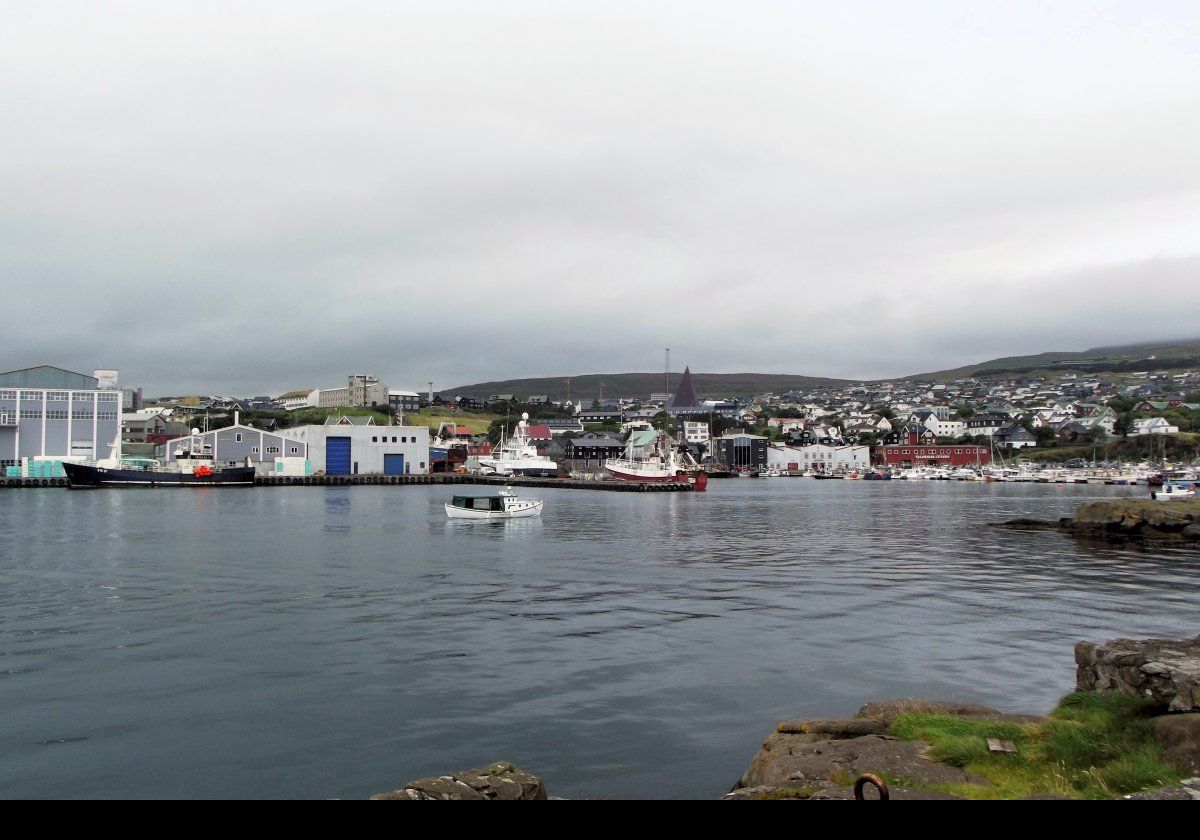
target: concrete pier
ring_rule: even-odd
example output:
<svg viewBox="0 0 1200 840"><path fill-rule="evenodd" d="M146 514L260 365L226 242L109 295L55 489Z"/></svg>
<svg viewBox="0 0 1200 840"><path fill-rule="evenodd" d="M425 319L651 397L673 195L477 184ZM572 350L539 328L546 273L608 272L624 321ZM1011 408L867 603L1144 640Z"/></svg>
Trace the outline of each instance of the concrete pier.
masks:
<svg viewBox="0 0 1200 840"><path fill-rule="evenodd" d="M444 474L389 476L376 474L341 476L318 475L308 476L260 476L255 478L255 486L267 487L379 485L400 486L441 484L445 485L480 485L591 490L619 492L694 492L694 485L684 482L640 483L616 480L610 481L596 481L569 479L484 476L464 474ZM0 478L0 489L68 487L66 478L37 479L31 478Z"/></svg>

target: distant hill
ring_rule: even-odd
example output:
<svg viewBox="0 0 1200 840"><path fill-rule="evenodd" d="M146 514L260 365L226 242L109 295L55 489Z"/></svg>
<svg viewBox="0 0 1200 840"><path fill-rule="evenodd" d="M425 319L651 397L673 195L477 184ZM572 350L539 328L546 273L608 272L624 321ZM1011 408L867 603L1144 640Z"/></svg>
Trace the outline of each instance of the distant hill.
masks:
<svg viewBox="0 0 1200 840"><path fill-rule="evenodd" d="M1104 347L1081 351L1056 351L1031 355L1000 358L952 369L900 377L895 380L951 381L958 378L1032 373L1045 374L1064 372L1125 373L1146 370L1169 370L1200 367L1200 338ZM837 388L859 381L784 374L740 373L729 374L693 373L693 380L700 399L714 399L826 387ZM666 391L665 374L659 372L590 374L571 377L570 394L573 399L599 397L599 384L604 383L604 397L643 398ZM567 397L566 377L545 377L486 382L440 390L442 394L450 396L467 395L483 398L493 394L515 394L519 399L541 394L558 401ZM678 386L682 372L673 372L671 376L671 391Z"/></svg>
<svg viewBox="0 0 1200 840"><path fill-rule="evenodd" d="M714 399L818 387L840 387L849 381L796 375L747 373L715 374L693 372L692 377L699 399ZM628 373L588 374L571 377L570 394L573 399L599 398L599 386L603 382L605 398L647 398L653 393L663 393L666 388L665 373ZM555 400L565 399L567 395L566 377L548 377L487 382L439 390L443 394L449 396L466 395L485 398L493 394L513 394L520 398L544 394ZM671 391L678 386L683 372L673 372L671 376Z"/></svg>
<svg viewBox="0 0 1200 840"><path fill-rule="evenodd" d="M1072 372L1079 373L1125 373L1147 370L1172 370L1186 368L1200 368L1200 339L1191 339L1102 347L1081 351L1046 352L1034 355L1001 358L948 370L925 373L902 377L907 380L947 381L962 378L1011 374Z"/></svg>

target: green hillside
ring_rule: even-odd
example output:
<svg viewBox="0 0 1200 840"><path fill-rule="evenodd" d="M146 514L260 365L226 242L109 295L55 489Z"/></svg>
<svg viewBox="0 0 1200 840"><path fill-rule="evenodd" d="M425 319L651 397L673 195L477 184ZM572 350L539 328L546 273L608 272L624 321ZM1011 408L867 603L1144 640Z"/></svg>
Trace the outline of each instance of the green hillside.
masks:
<svg viewBox="0 0 1200 840"><path fill-rule="evenodd" d="M745 373L723 374L693 373L692 378L698 397L714 399L819 387L839 387L847 381L795 375ZM650 394L666 391L665 373L612 373L571 376L570 394L573 399L599 397L601 382L604 386L604 398L648 398ZM555 400L565 399L567 395L566 377L547 377L486 382L445 389L441 393L451 396L466 395L485 398L493 394L513 394L520 398L536 395L546 395ZM671 389L678 387L682 372L671 373Z"/></svg>
<svg viewBox="0 0 1200 840"><path fill-rule="evenodd" d="M903 379L945 381L967 377L1033 373L1090 372L1112 374L1148 370L1172 370L1200 367L1200 340L1175 340L1171 341L1095 348L1083 351L1066 351L1046 352L1034 355L1006 357L952 369L908 376Z"/></svg>

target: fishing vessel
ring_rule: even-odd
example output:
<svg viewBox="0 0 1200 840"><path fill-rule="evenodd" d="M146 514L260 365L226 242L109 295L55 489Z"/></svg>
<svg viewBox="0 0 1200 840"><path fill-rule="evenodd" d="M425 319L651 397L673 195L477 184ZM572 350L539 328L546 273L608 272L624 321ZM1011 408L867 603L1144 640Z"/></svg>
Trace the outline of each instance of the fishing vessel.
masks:
<svg viewBox="0 0 1200 840"><path fill-rule="evenodd" d="M450 503L444 505L447 516L452 519L487 520L494 520L535 517L542 513L543 500L519 499L514 491L503 490L493 494L469 494L455 495Z"/></svg>
<svg viewBox="0 0 1200 840"><path fill-rule="evenodd" d="M205 444L197 429L193 429L187 441L175 451L175 459L169 468L157 460L146 458L110 458L84 463L62 462L71 489L90 489L108 487L192 487L253 486L255 475L254 466L216 466L211 445Z"/></svg>
<svg viewBox="0 0 1200 840"><path fill-rule="evenodd" d="M606 470L616 478L629 481L657 483L655 482L688 481L702 473L700 467L687 451L686 447L669 440L666 434L660 432L655 439L653 446L646 456L640 459L634 459L632 439L622 459L606 459L604 466Z"/></svg>
<svg viewBox="0 0 1200 840"><path fill-rule="evenodd" d="M558 464L550 458L539 454L528 433L528 414L523 412L511 438L502 439L500 444L490 455L479 458L480 472L486 474L506 476L557 477L559 472Z"/></svg>

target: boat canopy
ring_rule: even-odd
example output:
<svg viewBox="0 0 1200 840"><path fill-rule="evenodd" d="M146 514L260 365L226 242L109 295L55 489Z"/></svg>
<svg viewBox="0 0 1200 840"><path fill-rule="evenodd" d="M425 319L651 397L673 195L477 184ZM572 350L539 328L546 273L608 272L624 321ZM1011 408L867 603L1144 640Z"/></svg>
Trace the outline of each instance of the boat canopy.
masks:
<svg viewBox="0 0 1200 840"><path fill-rule="evenodd" d="M503 496L495 495L455 495L452 501L452 506L458 508L489 511L502 511L504 507Z"/></svg>

